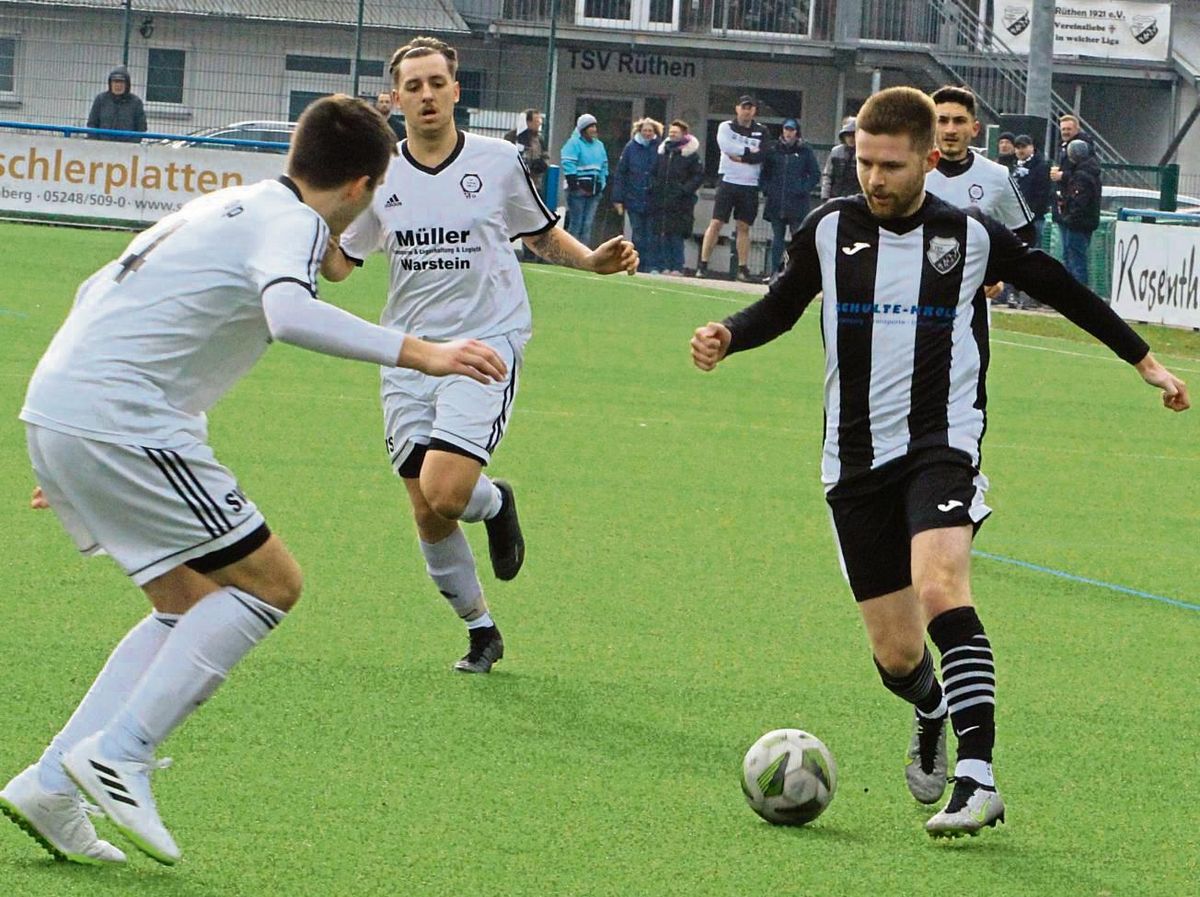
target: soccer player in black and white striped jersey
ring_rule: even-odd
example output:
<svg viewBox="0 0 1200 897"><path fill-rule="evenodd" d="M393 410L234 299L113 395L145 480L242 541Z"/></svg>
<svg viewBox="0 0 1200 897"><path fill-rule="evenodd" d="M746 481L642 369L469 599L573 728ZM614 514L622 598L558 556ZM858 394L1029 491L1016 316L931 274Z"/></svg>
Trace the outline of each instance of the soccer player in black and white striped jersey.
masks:
<svg viewBox="0 0 1200 897"><path fill-rule="evenodd" d="M823 477L844 572L861 611L878 671L886 687L915 706L916 724L905 773L910 790L924 804L940 801L946 785L945 720L949 717L959 742L953 796L925 826L934 837L973 834L1004 819L1004 806L993 777L995 678L991 647L971 599L969 565L972 538L990 511L983 501L988 482L978 469L986 416L989 322L983 284L1005 279L1053 307L1111 348L1162 394L1165 407L1179 412L1189 407L1186 385L1154 359L1145 343L1114 312L1047 255L1027 247L1006 227L975 209L961 210L925 192L925 176L939 161L933 138L935 111L929 96L902 86L870 97L857 118L857 168L864 195L833 200L808 216L789 248L788 261L764 298L724 320L697 328L691 343L694 364L710 371L728 354L755 348L788 331L819 292L826 357ZM943 681L939 683L926 641L926 630L940 652Z"/></svg>

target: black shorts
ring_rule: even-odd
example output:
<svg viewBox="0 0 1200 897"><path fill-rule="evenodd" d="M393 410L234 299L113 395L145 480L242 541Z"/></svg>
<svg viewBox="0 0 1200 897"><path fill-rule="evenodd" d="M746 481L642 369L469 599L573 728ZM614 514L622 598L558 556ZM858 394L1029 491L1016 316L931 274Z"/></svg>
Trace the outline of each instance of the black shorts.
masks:
<svg viewBox="0 0 1200 897"><path fill-rule="evenodd" d="M736 220L751 225L755 222L758 212L759 191L757 186L732 184L722 180L717 187L712 217L724 223L728 222L731 212Z"/></svg>
<svg viewBox="0 0 1200 897"><path fill-rule="evenodd" d="M964 452L949 448L925 449L888 463L875 470L834 487L827 495L843 571L858 602L907 588L911 583L911 540L918 532L970 524L977 531L992 510L983 502L988 483Z"/></svg>

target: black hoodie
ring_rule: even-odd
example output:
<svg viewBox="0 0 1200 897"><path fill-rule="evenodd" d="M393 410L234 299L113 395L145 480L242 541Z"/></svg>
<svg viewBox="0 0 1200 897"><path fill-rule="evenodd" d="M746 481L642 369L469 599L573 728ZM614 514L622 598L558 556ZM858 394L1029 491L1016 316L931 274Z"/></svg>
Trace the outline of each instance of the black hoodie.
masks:
<svg viewBox="0 0 1200 897"><path fill-rule="evenodd" d="M108 80L109 88L95 97L87 121L87 127L142 132L147 130L146 119L142 100L132 93L129 72L125 66L118 66L110 72ZM103 135L90 135L95 139L101 139L126 142L138 142L139 138L131 136L126 137ZM111 86L113 81L123 81L126 87L125 92L119 95L112 93Z"/></svg>

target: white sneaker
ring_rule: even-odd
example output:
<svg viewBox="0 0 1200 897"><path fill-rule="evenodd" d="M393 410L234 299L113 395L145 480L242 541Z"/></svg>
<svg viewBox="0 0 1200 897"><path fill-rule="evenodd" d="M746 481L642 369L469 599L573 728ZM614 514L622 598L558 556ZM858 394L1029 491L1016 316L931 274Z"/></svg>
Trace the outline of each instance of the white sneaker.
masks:
<svg viewBox="0 0 1200 897"><path fill-rule="evenodd" d="M115 846L99 838L87 813L88 805L78 793L66 795L45 791L39 783L37 765L32 765L11 780L0 793L0 810L57 859L92 865L126 862L126 855Z"/></svg>
<svg viewBox="0 0 1200 897"><path fill-rule="evenodd" d="M976 836L983 827L995 827L997 823L1005 821L1005 807L1002 797L994 787L986 787L967 777L956 777L954 790L946 806L926 823L926 829L930 836L955 838L963 835Z"/></svg>
<svg viewBox="0 0 1200 897"><path fill-rule="evenodd" d="M161 821L150 787L150 772L171 765L170 759L145 762L116 760L104 755L100 746L102 733L97 733L84 740L66 754L63 761L63 767L84 793L99 806L115 827L152 859L170 866L180 859L181 853L174 840Z"/></svg>

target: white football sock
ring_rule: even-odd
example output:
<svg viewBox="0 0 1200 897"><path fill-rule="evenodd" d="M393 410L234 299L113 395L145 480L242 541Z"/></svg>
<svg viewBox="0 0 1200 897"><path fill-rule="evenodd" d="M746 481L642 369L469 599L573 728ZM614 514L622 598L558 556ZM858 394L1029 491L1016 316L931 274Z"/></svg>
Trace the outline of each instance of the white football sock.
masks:
<svg viewBox="0 0 1200 897"><path fill-rule="evenodd" d="M481 474L474 487L470 498L460 518L464 522L476 522L491 519L499 512L502 506L503 497L500 491L487 476Z"/></svg>
<svg viewBox="0 0 1200 897"><path fill-rule="evenodd" d="M481 616L466 623L468 630L482 628L493 627L495 624L489 612L485 611Z"/></svg>
<svg viewBox="0 0 1200 897"><path fill-rule="evenodd" d="M147 760L157 747L192 711L210 697L225 679L234 665L286 617L284 612L241 590L225 587L206 596L181 617L166 642L132 694L106 727L102 747L105 753L122 760Z"/></svg>
<svg viewBox="0 0 1200 897"><path fill-rule="evenodd" d="M995 782L991 763L978 759L963 759L957 761L954 774L955 778L970 778L982 785L989 787L995 787Z"/></svg>
<svg viewBox="0 0 1200 897"><path fill-rule="evenodd" d="M86 694L62 730L55 736L38 761L38 779L42 788L52 793L70 794L78 790L62 767L62 757L81 740L104 728L134 689L170 634L180 615L155 612L144 618L129 631L113 651Z"/></svg>
<svg viewBox="0 0 1200 897"><path fill-rule="evenodd" d="M487 606L477 574L473 553L461 527L457 527L451 535L437 543L420 542L421 551L426 561L427 572L438 589L460 617L469 624L488 612Z"/></svg>

